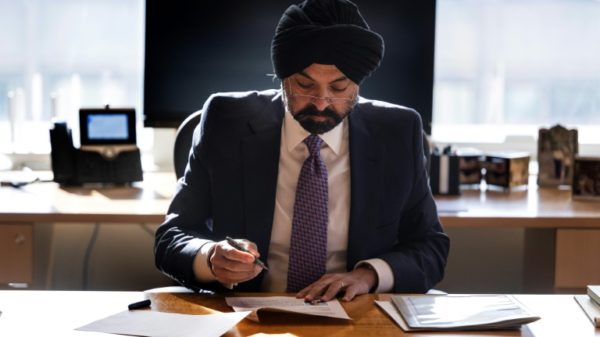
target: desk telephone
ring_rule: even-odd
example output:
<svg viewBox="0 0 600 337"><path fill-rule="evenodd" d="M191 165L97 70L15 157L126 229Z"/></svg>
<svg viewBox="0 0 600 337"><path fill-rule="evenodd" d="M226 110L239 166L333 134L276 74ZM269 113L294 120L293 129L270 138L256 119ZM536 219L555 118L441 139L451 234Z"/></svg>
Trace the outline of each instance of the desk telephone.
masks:
<svg viewBox="0 0 600 337"><path fill-rule="evenodd" d="M56 122L50 131L52 168L54 175L54 181L64 185L77 185L85 183L107 183L124 184L143 180L140 151L136 144L135 109L112 109L107 106L103 109L79 109L80 143L80 149L74 148L71 130L65 122Z"/></svg>

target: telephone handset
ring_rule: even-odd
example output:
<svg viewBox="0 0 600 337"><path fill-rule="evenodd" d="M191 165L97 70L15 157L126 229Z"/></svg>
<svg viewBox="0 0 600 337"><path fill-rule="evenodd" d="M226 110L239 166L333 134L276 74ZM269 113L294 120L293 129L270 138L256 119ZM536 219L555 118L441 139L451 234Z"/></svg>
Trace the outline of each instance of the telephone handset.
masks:
<svg viewBox="0 0 600 337"><path fill-rule="evenodd" d="M84 183L109 183L124 184L143 180L140 151L136 144L135 121L135 109L111 109L107 106L103 109L80 109L80 120L81 148L75 148L72 139L72 132L65 122L54 123L54 128L50 130L52 169L54 173L54 181L64 185L78 185Z"/></svg>

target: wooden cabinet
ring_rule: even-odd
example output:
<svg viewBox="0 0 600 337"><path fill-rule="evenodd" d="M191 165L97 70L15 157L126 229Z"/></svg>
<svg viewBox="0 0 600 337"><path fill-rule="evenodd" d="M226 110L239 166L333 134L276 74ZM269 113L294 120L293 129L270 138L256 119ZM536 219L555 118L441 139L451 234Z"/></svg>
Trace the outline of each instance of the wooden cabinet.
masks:
<svg viewBox="0 0 600 337"><path fill-rule="evenodd" d="M0 288L10 287L10 283L19 283L32 284L33 278L33 224L28 223L20 224L3 224L0 224Z"/></svg>
<svg viewBox="0 0 600 337"><path fill-rule="evenodd" d="M556 236L555 288L577 289L584 288L590 284L600 284L600 229L558 229Z"/></svg>

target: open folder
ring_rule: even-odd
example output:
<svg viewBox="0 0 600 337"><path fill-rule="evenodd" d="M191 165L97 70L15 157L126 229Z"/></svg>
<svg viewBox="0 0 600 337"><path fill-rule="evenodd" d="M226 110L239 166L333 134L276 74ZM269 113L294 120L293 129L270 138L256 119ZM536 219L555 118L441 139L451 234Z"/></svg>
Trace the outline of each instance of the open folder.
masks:
<svg viewBox="0 0 600 337"><path fill-rule="evenodd" d="M575 295L574 297L577 302L588 317L592 323L596 328L600 328L600 285L587 285L587 295Z"/></svg>
<svg viewBox="0 0 600 337"><path fill-rule="evenodd" d="M405 331L425 331L478 330L515 329L524 324L531 323L541 318L533 315L520 303L514 297L507 295L397 295L392 297L391 305L386 305L382 303L377 303Z"/></svg>
<svg viewBox="0 0 600 337"><path fill-rule="evenodd" d="M260 312L275 312L323 317L342 320L351 320L337 299L325 302L321 302L317 304L311 304L307 303L302 299L286 296L268 296L266 297L226 297L226 303L233 308L235 312L242 311L251 311L247 318L254 321L260 322Z"/></svg>

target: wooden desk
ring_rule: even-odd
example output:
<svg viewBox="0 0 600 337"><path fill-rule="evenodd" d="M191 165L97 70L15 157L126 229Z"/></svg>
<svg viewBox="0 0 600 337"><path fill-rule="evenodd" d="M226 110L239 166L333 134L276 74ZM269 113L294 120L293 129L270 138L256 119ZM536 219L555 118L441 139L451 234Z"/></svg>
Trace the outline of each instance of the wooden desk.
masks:
<svg viewBox="0 0 600 337"><path fill-rule="evenodd" d="M163 221L175 188L175 177L173 173L145 173L143 182L134 183L132 187L60 187L54 183L37 183L17 189L10 187L0 187L0 223L15 222L148 222L159 223ZM530 177L531 183L526 190L513 190L509 192L496 191L464 190L461 196L435 196L441 219L445 227L477 227L578 228L600 229L600 201L572 201L570 190L551 188L537 188L534 177ZM11 173L0 173L3 178ZM45 178L51 176L47 172Z"/></svg>
<svg viewBox="0 0 600 337"><path fill-rule="evenodd" d="M549 254L554 261L550 272L554 277L553 286L555 290L566 289L581 290L588 284L600 284L600 269L595 261L600 254L600 201L580 200L571 200L571 189L545 188L537 188L536 178L532 175L528 188L507 192L495 190L482 191L478 190L464 190L461 196L435 196L441 221L446 228L524 228L530 232L540 229L553 230L553 250ZM534 256L525 268L536 269L539 264L548 262ZM540 247L528 249L535 254Z"/></svg>
<svg viewBox="0 0 600 337"><path fill-rule="evenodd" d="M162 223L174 192L176 180L174 173L166 173L144 173L144 181L134 183L130 186L108 186L62 187L52 182L36 183L19 188L5 187L0 188L0 200L9 201L0 203L0 224L13 222L20 223L26 222L33 223L69 222L114 223L139 222Z"/></svg>
<svg viewBox="0 0 600 337"><path fill-rule="evenodd" d="M508 227L531 228L558 228L562 229L581 228L600 229L600 201L580 200L571 200L571 189L545 188L540 188L534 183L530 183L527 189L515 190L508 192L493 190L484 191L476 190L464 190L460 196L435 196L441 220L445 227ZM530 177L530 181L535 181L535 177Z"/></svg>
<svg viewBox="0 0 600 337"><path fill-rule="evenodd" d="M379 295L364 295L349 303L341 303L353 321L349 322L334 322L324 319L297 318L299 316L284 316L272 317L270 322L260 323L244 320L224 336L256 336L261 333L268 334L289 334L293 336L354 336L358 337L381 336L522 336L544 337L549 336L575 336L579 337L600 336L600 330L595 329L570 295L516 295L518 299L542 319L514 331L463 332L449 333L405 333L397 326L372 301L389 299L390 293ZM72 329L126 309L128 304L148 296L153 301L152 310L193 314L205 314L217 311L228 312L232 310L225 305L223 297L185 293L97 292L0 291L0 336L89 336L90 332L79 332Z"/></svg>
<svg viewBox="0 0 600 337"><path fill-rule="evenodd" d="M143 182L135 183L130 187L60 187L54 183L37 183L17 189L9 187L0 187L0 223L19 222L146 222L161 223L163 219L175 189L175 177L173 173L145 173ZM563 229L578 228L600 229L600 201L572 201L570 190L563 190L552 188L537 188L534 177L530 177L531 183L526 190L513 190L509 192L469 190L463 191L462 196L435 196L440 217L445 227L496 227L559 228ZM2 178L9 173L1 173Z"/></svg>
<svg viewBox="0 0 600 337"><path fill-rule="evenodd" d="M135 184L131 187L74 187L60 188L56 183L37 183L17 189L8 187L0 187L0 244L0 283L17 282L31 283L33 266L32 242L34 233L33 225L57 222L90 223L162 223L174 191L176 178L173 173L151 173L144 175L144 182ZM600 283L600 268L594 268L589 261L595 261L600 254L600 202L588 201L572 201L570 191L551 188L539 189L535 183L535 177L530 177L531 183L526 190L513 190L509 193L489 190L485 192L474 190L464 191L460 197L436 197L442 223L448 228L506 228L547 229L554 231L552 272L554 276L553 287L563 289L580 289L590 283Z"/></svg>
<svg viewBox="0 0 600 337"><path fill-rule="evenodd" d="M151 173L144 175L144 181L136 183L129 187L117 186L62 187L52 182L36 183L19 188L7 187L0 187L0 246L0 287L12 283L23 283L32 285L34 276L35 255L33 244L36 232L41 232L38 226L45 227L53 223L148 223L154 224L163 222L167 210L174 192L176 179L174 173ZM20 172L1 172L2 180L9 180ZM35 173L45 179L51 179L52 175L48 172Z"/></svg>

